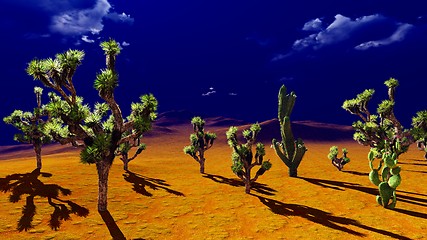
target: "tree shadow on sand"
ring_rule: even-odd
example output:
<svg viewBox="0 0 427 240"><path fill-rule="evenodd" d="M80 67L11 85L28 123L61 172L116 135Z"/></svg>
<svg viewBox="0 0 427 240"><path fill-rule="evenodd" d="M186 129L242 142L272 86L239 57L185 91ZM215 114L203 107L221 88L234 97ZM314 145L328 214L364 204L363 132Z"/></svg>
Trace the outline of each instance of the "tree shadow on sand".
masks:
<svg viewBox="0 0 427 240"><path fill-rule="evenodd" d="M235 187L243 187L245 186L242 180L235 178L235 179L223 177L223 176L216 175L210 174L204 174L203 177L206 178L210 179L215 182L223 184L226 184ZM269 187L265 184L254 182L252 185L251 190L253 190L258 193L270 196L276 195L273 193L278 191Z"/></svg>
<svg viewBox="0 0 427 240"><path fill-rule="evenodd" d="M390 237L394 239L409 240L410 238L403 236L390 232L383 230L364 225L353 219L342 217L334 216L330 213L314 208L307 206L295 204L288 204L275 200L252 194L254 196L258 197L261 202L266 206L270 208L273 213L284 216L298 216L306 219L314 223L320 224L326 227L344 232L360 237L366 237L366 234L347 228L346 226L353 226Z"/></svg>
<svg viewBox="0 0 427 240"><path fill-rule="evenodd" d="M342 170L341 172L347 173L359 176L368 176L369 174L364 172L352 171Z"/></svg>
<svg viewBox="0 0 427 240"><path fill-rule="evenodd" d="M101 216L105 223L110 233L111 237L115 240L126 240L126 238L116 223L116 222L108 210L106 211L99 211L100 216Z"/></svg>
<svg viewBox="0 0 427 240"><path fill-rule="evenodd" d="M157 190L162 189L168 192L169 193L179 196L185 196L184 194L178 191L169 188L170 186L165 180L153 178L146 177L139 174L134 173L130 171L125 171L127 172L123 174L125 180L128 182L133 184L133 188L132 189L136 192L145 196L147 196L151 197L153 194L147 191L147 187L153 190Z"/></svg>
<svg viewBox="0 0 427 240"><path fill-rule="evenodd" d="M366 193L375 196L379 194L378 189L376 188L364 187L359 184L344 182L335 181L329 180L300 177L302 179L310 183L323 187L343 191L346 189L350 189ZM403 202L420 206L427 207L427 196L422 194L414 193L405 191L401 191L397 190L397 197L398 201L402 201ZM396 208L393 210L403 213L416 217L427 218L427 214L419 213L401 209ZM415 197L406 195L402 195L402 193L406 194L410 194L414 195L423 196L423 198L419 197Z"/></svg>
<svg viewBox="0 0 427 240"><path fill-rule="evenodd" d="M40 169L36 169L30 173L18 174L12 174L0 179L0 190L3 192L10 192L9 201L13 203L20 201L22 196L27 195L25 204L22 209L22 217L18 220L17 230L21 231L25 230L26 231L34 227L32 224L33 218L36 213L36 207L34 203L34 198L37 197L47 198L47 202L53 209L49 223L50 229L57 230L60 228L62 221L66 221L71 219L70 214L74 214L81 217L85 217L89 215L89 210L69 200L63 200L58 196L61 195L66 196L71 195L71 190L62 187L56 184L45 184L37 178L40 176L47 178L53 175L49 173L40 172Z"/></svg>

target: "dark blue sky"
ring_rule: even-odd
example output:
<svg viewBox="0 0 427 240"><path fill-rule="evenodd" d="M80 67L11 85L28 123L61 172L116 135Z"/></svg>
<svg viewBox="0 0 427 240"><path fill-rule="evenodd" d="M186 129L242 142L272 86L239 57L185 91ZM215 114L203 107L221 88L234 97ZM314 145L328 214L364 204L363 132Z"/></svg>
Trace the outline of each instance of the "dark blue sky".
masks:
<svg viewBox="0 0 427 240"><path fill-rule="evenodd" d="M292 119L348 124L357 119L341 109L342 102L367 88L376 88L376 93L371 108L374 113L378 101L386 97L386 89L382 83L390 77L396 77L400 82L397 94L396 115L408 127L412 116L419 110L427 109L426 85L427 69L427 3L420 1L349 0L343 1L250 1L246 0L226 1L203 1L135 0L129 1L103 0L0 0L0 25L2 52L0 68L3 88L0 97L0 114L2 118L16 109L31 110L35 103L32 88L41 84L32 80L25 72L26 64L34 58L47 58L71 48L85 50L86 56L74 79L79 93L90 103L100 100L92 86L95 75L104 64L104 57L98 43L111 37L121 43L123 50L117 61L121 84L115 93L124 113L128 114L130 102L136 101L141 94L151 92L159 99L159 112L184 109L207 115L220 115L253 121L261 121L277 117L277 92L282 83L295 92L298 97ZM0 145L12 144L13 127L0 122Z"/></svg>

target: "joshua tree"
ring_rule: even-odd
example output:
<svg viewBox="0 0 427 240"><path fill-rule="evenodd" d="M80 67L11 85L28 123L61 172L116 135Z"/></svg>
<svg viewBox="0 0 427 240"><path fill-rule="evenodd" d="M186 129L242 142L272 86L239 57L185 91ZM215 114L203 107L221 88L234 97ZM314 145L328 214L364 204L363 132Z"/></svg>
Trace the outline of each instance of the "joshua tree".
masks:
<svg viewBox="0 0 427 240"><path fill-rule="evenodd" d="M255 143L257 135L261 129L260 125L258 123L252 125L249 130L247 129L242 132L243 136L247 142L243 144L239 142L237 136L237 127L232 126L226 133L227 138L229 146L233 149L232 157L232 161L233 165L231 167L232 171L241 179L242 179L245 185L245 193L250 194L251 184L257 180L259 176L263 175L266 171L270 169L272 165L268 160L264 162L265 150L263 143L256 143L255 152L254 156L252 148ZM256 173L254 178L251 178L251 169L257 165L261 166Z"/></svg>
<svg viewBox="0 0 427 240"><path fill-rule="evenodd" d="M141 142L141 136L133 141L123 142L125 143L120 144L116 151L116 156L120 156L120 160L122 160L124 164L124 169L125 171L129 171L128 169L128 165L130 161L134 160L142 151L146 149L146 145L145 144ZM137 147L137 149L131 158L130 156L129 158L129 151L130 151L132 147Z"/></svg>
<svg viewBox="0 0 427 240"><path fill-rule="evenodd" d="M398 149L391 149L396 152L397 156L407 151L410 144L414 142L409 131L404 129L400 122L396 118L394 114L395 94L396 88L398 85L398 81L392 77L384 83L388 88L388 95L389 99L381 101L377 109L378 116L370 113L367 106L375 91L372 89L366 90L353 99L345 101L342 106L344 109L352 114L358 115L363 121L355 121L352 126L356 130L353 137L359 144L373 148L380 154L385 147L386 140L393 147L398 139L402 146ZM381 157L380 155L375 157Z"/></svg>
<svg viewBox="0 0 427 240"><path fill-rule="evenodd" d="M204 155L205 151L212 147L215 139L217 137L215 133L205 132L204 127L205 122L202 118L198 117L193 117L191 121L193 128L194 133L190 135L190 139L191 145L185 146L183 150L185 154L187 154L194 158L200 165L200 173L204 173L205 156Z"/></svg>
<svg viewBox="0 0 427 240"><path fill-rule="evenodd" d="M345 148L342 149L343 157L339 158L338 157L338 147L336 146L332 146L328 155L328 157L332 162L332 163L340 172L343 167L343 166L349 162L350 162L350 160L347 156L348 150Z"/></svg>
<svg viewBox="0 0 427 240"><path fill-rule="evenodd" d="M272 145L275 151L278 156L286 165L289 169L289 177L297 177L297 170L302 160L304 155L307 150L302 139L295 140L292 132L291 125L290 116L294 106L296 98L296 95L292 92L288 94L286 88L283 84L279 91L278 100L278 117L280 125L280 129L282 140L283 141L279 142L275 139L272 140Z"/></svg>
<svg viewBox="0 0 427 240"><path fill-rule="evenodd" d="M398 80L391 78L384 83L388 88L388 95L389 99L381 101L377 109L378 115L371 115L367 107L368 103L374 93L373 89L366 90L362 93L357 95L356 99L346 100L342 107L351 113L359 116L364 122L358 121L352 124L355 130L354 139L360 144L372 147L368 157L371 170L369 177L370 181L379 187L380 196L377 196L377 202L386 208L394 208L396 204L395 188L399 185L401 180L400 174L400 168L397 164L399 155L407 151L411 143L413 143L413 139L409 131L404 129L400 123L396 118L394 114L395 94L395 90L398 85ZM373 168L373 162L375 158L382 158L378 168ZM382 163L386 163L381 172L382 182L379 178L378 171L382 168ZM393 201L389 204L390 198Z"/></svg>
<svg viewBox="0 0 427 240"><path fill-rule="evenodd" d="M412 127L411 131L412 135L416 141L418 149L426 152L425 155L426 160L427 158L427 147L426 149L427 141L427 110L423 110L425 111L419 111L416 116L412 118Z"/></svg>
<svg viewBox="0 0 427 240"><path fill-rule="evenodd" d="M82 162L96 165L98 176L98 185L99 189L98 200L98 211L102 212L107 210L107 198L108 176L111 165L122 144L128 143L133 146L133 142L140 138L142 134L151 128L151 124L156 117L157 101L152 94L140 96L141 103L131 103L131 113L128 117L124 118L114 96L114 91L118 84L118 75L115 69L116 58L120 51L119 44L113 40L100 43L106 55L106 68L97 74L94 85L100 96L105 102L96 104L92 112L87 105L83 105L83 99L77 95L73 82L74 73L83 60L84 52L76 50L69 50L64 53L56 55L55 59L35 60L31 61L27 69L27 73L36 79L41 81L44 85L56 91L59 95L50 92L50 103L45 107L53 118L60 118L68 128L65 132L58 133L52 128L51 133L54 138L62 144L70 143L74 146L83 147L80 156Z"/></svg>
<svg viewBox="0 0 427 240"><path fill-rule="evenodd" d="M36 155L37 169L42 169L42 156L41 158L42 145L52 142L51 136L46 132L47 114L43 109L41 103L41 97L43 89L39 87L35 87L34 90L35 96L36 94L37 106L33 112L24 112L20 110L16 110L10 115L2 119L6 124L10 124L22 132L14 135L14 140L19 142L24 143L32 144Z"/></svg>

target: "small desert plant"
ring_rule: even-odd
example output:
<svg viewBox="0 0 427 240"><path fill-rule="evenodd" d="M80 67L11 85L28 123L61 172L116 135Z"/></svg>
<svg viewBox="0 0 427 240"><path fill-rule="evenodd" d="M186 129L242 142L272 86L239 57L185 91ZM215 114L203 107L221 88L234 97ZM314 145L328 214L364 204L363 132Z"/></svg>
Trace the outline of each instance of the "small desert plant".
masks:
<svg viewBox="0 0 427 240"><path fill-rule="evenodd" d="M119 145L119 146L116 151L115 155L120 157L120 160L124 163L123 168L125 171L129 171L128 166L129 162L135 159L142 151L146 149L146 145L145 144L141 142L141 137L137 137L136 139L130 140ZM132 157L129 157L129 153L130 151L133 147L137 148ZM125 136L127 136L131 134L132 133L124 133Z"/></svg>
<svg viewBox="0 0 427 240"><path fill-rule="evenodd" d="M185 154L187 154L194 158L198 162L200 166L200 173L204 174L205 166L205 151L212 147L215 139L217 137L215 133L205 132L204 128L205 122L201 117L193 117L191 121L193 128L194 133L190 135L190 139L191 145L185 146L183 150Z"/></svg>
<svg viewBox="0 0 427 240"><path fill-rule="evenodd" d="M427 147L426 149L427 141L427 110L423 110L425 111L421 111L417 112L416 116L412 118L412 127L411 132L413 137L416 141L418 149L424 151L425 151L425 157L427 160Z"/></svg>
<svg viewBox="0 0 427 240"><path fill-rule="evenodd" d="M279 142L275 139L272 140L272 145L275 151L278 156L286 165L289 169L289 177L297 177L297 170L302 160L304 155L307 150L302 139L293 140L294 138L291 127L290 115L293 109L296 99L296 95L292 92L288 94L286 92L286 87L283 85L280 89L278 97L278 117L280 125L280 129L282 140L283 141Z"/></svg>
<svg viewBox="0 0 427 240"><path fill-rule="evenodd" d="M338 158L338 147L336 146L332 146L328 155L328 157L331 161L334 166L340 171L341 171L345 164L346 164L351 161L350 160L347 156L348 150L345 148L342 149L343 156L340 158Z"/></svg>
<svg viewBox="0 0 427 240"><path fill-rule="evenodd" d="M245 185L245 192L250 194L251 184L257 180L259 176L263 175L266 171L270 169L272 165L268 160L264 162L265 150L263 143L255 143L257 135L261 129L260 125L257 123L252 125L249 129L244 130L242 133L247 143L239 143L237 136L237 127L232 126L226 133L227 138L229 146L233 149L232 156L232 164L231 168L234 174L235 174L241 179L242 179ZM255 174L254 178L251 178L251 171L253 167L257 166L257 164L261 166ZM254 156L252 148L255 144L255 155Z"/></svg>
<svg viewBox="0 0 427 240"><path fill-rule="evenodd" d="M401 180L400 175L400 167L397 166L399 155L407 151L411 143L413 143L413 139L409 130L405 130L401 124L396 118L394 114L395 93L398 82L396 79L392 78L383 83L388 87L388 95L389 99L381 101L377 109L378 115L371 115L367 107L368 103L371 99L374 93L373 89L366 90L355 98L344 102L342 107L349 112L359 116L364 122L358 121L352 124L355 130L354 139L360 144L372 147L368 157L371 170L369 176L370 181L379 187L380 194L377 198L378 203L387 208L394 208L396 204L395 188L399 185ZM382 158L378 168L374 168L372 163L375 158ZM378 172L382 166L383 162L385 165L381 172L382 182L379 178ZM391 203L388 202L392 199Z"/></svg>
<svg viewBox="0 0 427 240"><path fill-rule="evenodd" d="M24 143L32 144L36 155L37 169L42 169L42 155L41 157L42 146L53 141L52 137L49 134L46 128L46 125L48 121L47 114L42 105L41 104L41 98L43 89L39 87L35 87L34 90L35 96L36 94L37 106L33 112L24 112L21 110L16 110L10 115L4 118L3 120L6 124L10 124L22 132L14 135L14 140L19 142Z"/></svg>

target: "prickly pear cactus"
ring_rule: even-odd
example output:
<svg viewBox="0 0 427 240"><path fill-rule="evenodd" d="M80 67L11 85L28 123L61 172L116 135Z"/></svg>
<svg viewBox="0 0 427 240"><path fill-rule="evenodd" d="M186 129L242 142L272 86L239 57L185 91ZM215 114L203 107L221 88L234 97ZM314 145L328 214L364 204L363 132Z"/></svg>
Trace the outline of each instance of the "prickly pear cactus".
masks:
<svg viewBox="0 0 427 240"><path fill-rule="evenodd" d="M396 197L396 188L401 184L401 178L400 174L401 170L400 166L397 166L398 162L397 155L392 149L400 150L400 141L396 141L395 148L388 147L384 149L379 153L375 148L371 148L371 149L368 155L369 163L371 170L369 174L369 178L371 182L377 186L379 190L379 194L376 198L377 202L385 208L393 209L396 205L397 200ZM373 162L378 157L382 158L381 159L377 168L374 167ZM388 145L387 143L384 145Z"/></svg>

